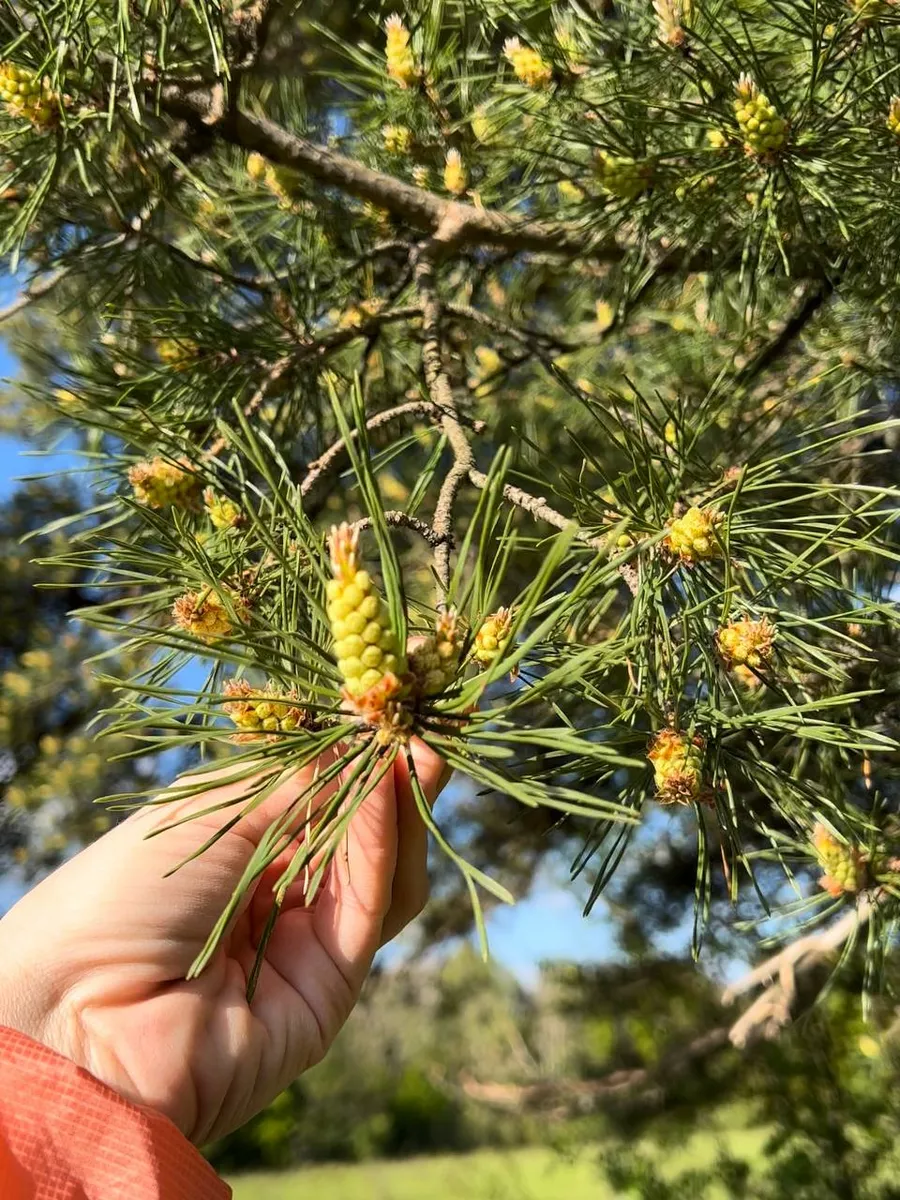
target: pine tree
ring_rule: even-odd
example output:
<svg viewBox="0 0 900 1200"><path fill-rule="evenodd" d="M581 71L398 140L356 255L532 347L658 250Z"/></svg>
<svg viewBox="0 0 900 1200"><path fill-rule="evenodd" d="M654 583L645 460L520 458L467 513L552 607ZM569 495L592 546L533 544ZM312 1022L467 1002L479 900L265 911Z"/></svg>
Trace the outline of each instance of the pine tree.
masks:
<svg viewBox="0 0 900 1200"><path fill-rule="evenodd" d="M900 16L893 7L822 0L586 5L463 0L354 11L271 0L77 4L31 0L6 10L3 252L34 273L27 297L86 313L83 337L49 352L37 399L90 433L90 466L104 501L73 530L56 569L87 571L110 596L81 610L105 644L142 656L108 725L139 756L180 748L229 756L235 778L253 778L247 804L329 749L334 761L271 829L243 882L250 887L286 847L301 842L272 895L306 871L313 892L351 814L398 755L420 736L478 789L470 842L502 812L506 836L536 862L544 844L582 839L573 870L596 900L622 858L689 822L696 840L696 944L714 899L764 908L787 901L785 931L852 904L867 923L872 984L896 917L897 689L895 414L898 143L892 126ZM509 901L509 890L440 827L416 788L422 818L464 882L481 929L480 895ZM854 889L818 888L824 835L865 868ZM227 911L195 966L201 970L228 921Z"/></svg>

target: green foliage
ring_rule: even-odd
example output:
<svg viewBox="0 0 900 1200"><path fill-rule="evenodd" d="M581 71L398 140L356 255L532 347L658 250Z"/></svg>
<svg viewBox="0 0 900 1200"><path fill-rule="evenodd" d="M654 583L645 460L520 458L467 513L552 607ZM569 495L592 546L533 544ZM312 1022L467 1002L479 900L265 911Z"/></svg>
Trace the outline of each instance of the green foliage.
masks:
<svg viewBox="0 0 900 1200"><path fill-rule="evenodd" d="M306 876L311 899L354 811L415 734L472 782L461 829L439 828L413 779L423 819L459 876L484 939L481 899L510 900L508 881L526 884L547 845L569 846L589 905L657 839L694 838L694 950L731 904L750 920L786 904L778 935L830 916L859 892L819 889L818 827L860 862L871 911L865 991L874 991L896 919L897 493L890 476L897 439L897 143L890 124L900 22L894 10L826 1L584 5L460 0L411 5L388 25L378 5L347 11L287 4L74 4L25 2L0 17L6 57L42 77L59 99L51 127L9 110L1 133L8 162L0 246L29 265L41 311L79 314L78 329L30 360L26 397L55 426L79 424L100 504L70 525L53 569L91 577L91 593L76 611L107 646L137 657L104 721L139 760L152 752L226 756L237 779L257 770L256 797L338 745L341 753L270 830L194 968L203 969L241 898L290 845L293 855L273 893ZM364 694L348 694L327 621L327 524L352 522L388 613L395 666ZM402 673L404 636L434 637L436 615L454 607L464 632L460 660L435 693ZM279 709L233 746L235 691ZM490 660L477 653L502 607L513 615ZM748 627L774 631L754 657L733 653ZM119 802L140 802L151 786L120 791Z"/></svg>

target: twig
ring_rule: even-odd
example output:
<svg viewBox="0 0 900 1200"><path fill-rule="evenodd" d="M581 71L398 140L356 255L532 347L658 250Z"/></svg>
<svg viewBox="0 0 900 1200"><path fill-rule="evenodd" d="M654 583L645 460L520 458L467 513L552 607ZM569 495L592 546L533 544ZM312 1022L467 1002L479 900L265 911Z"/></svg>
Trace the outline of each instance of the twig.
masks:
<svg viewBox="0 0 900 1200"><path fill-rule="evenodd" d="M572 351L583 348L585 343L572 343L552 334L541 331L519 328L492 315L483 312L473 306L454 303L445 304L446 313L481 325L502 337L506 337L533 350L535 341L545 343L560 351Z"/></svg>
<svg viewBox="0 0 900 1200"><path fill-rule="evenodd" d="M143 231L141 235L143 240L162 249L172 257L196 270L210 274L220 282L227 283L239 289L246 289L266 294L277 289L275 282L268 282L256 277L244 277L227 271L214 264L195 258L178 247L160 238Z"/></svg>
<svg viewBox="0 0 900 1200"><path fill-rule="evenodd" d="M776 336L764 346L754 358L737 374L734 382L735 386L745 387L777 360L787 348L803 331L813 317L834 292L835 281L828 279L812 286L808 289L797 307Z"/></svg>
<svg viewBox="0 0 900 1200"><path fill-rule="evenodd" d="M385 521L390 525L407 528L419 534L434 550L450 539L449 535L437 533L428 523L400 510L386 510L383 514ZM372 527L372 518L364 517L353 523L353 527L360 530Z"/></svg>
<svg viewBox="0 0 900 1200"><path fill-rule="evenodd" d="M562 530L568 529L576 523L548 504L544 497L537 497L516 486L507 484L503 488L503 495L511 503L534 517ZM610 548L606 536L592 536L579 528L576 537L582 543L602 552L606 552ZM469 480L481 490L489 483L488 476L473 466L469 471Z"/></svg>
<svg viewBox="0 0 900 1200"><path fill-rule="evenodd" d="M294 356L286 355L277 361L270 367L263 380L251 397L243 411L246 418L252 417L262 404L271 387L279 380L294 360ZM220 454L227 444L227 438L221 435L211 443L204 453L204 457L212 458Z"/></svg>
<svg viewBox="0 0 900 1200"><path fill-rule="evenodd" d="M42 277L33 278L16 299L0 311L0 323L4 322L45 296L67 277L79 264L81 259L89 254L112 248L125 242L130 235L126 233L120 233L98 244L82 248L75 262L62 265Z"/></svg>
<svg viewBox="0 0 900 1200"><path fill-rule="evenodd" d="M341 437L318 458L310 463L300 487L301 496L307 496L322 475L335 467L347 449L347 441ZM422 415L432 413L433 407L429 400L417 400L405 403L375 414L366 421L366 429L370 432L406 415L418 414ZM357 436L357 430L351 430L351 438L355 440Z"/></svg>
<svg viewBox="0 0 900 1200"><path fill-rule="evenodd" d="M434 560L438 581L446 596L450 581L450 555L453 544L452 532L455 501L463 482L475 466L474 456L458 414L450 381L443 367L440 332L441 308L437 293L434 262L439 253L439 240L437 236L421 246L414 266L414 282L421 301L424 339L422 353L424 375L431 399L440 416L440 422L453 456L453 461L441 485L433 516L433 527L442 537L442 542L435 551Z"/></svg>

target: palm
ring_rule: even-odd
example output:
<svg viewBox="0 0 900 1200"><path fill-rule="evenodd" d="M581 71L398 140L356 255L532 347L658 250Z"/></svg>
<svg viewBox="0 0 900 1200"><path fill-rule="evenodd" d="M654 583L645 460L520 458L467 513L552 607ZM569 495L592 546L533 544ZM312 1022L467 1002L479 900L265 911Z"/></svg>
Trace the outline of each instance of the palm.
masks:
<svg viewBox="0 0 900 1200"><path fill-rule="evenodd" d="M148 840L145 834L159 818L150 810L135 816L66 864L12 910L3 923L7 946L22 944L30 962L27 1031L52 1045L124 1095L165 1112L195 1143L210 1140L243 1123L325 1052L354 1005L376 949L416 913L425 899L425 833L410 794L404 766L399 763L360 808L312 906L305 905L301 882L289 892L268 948L252 1004L246 1000L246 983L272 897L265 877L209 966L197 980L184 980L273 813L296 794L297 780L284 784L260 809L170 878L163 878L172 865L191 853L225 819L219 814L201 817ZM414 747L420 775L430 797L436 794L441 763L423 747ZM50 929L36 956L27 934L37 926ZM209 806L209 793L189 803L197 809Z"/></svg>

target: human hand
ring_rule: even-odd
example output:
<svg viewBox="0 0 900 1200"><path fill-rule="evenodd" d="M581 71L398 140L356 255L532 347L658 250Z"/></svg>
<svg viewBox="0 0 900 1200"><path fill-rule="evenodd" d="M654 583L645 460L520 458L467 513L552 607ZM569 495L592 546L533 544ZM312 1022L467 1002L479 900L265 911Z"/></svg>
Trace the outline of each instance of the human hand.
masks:
<svg viewBox="0 0 900 1200"><path fill-rule="evenodd" d="M18 902L0 922L0 1024L15 1028L68 1057L129 1099L164 1112L197 1145L210 1141L243 1124L325 1053L356 1002L376 951L418 914L427 899L427 835L412 794L405 759L398 754L393 767L360 806L313 902L307 906L299 880L288 892L269 944L252 1003L246 1000L247 980L272 901L271 884L285 864L273 864L199 979L184 980L267 827L311 779L312 767L295 775L202 854L166 879L163 875L233 817L231 807L198 817L147 840L148 831L173 820L172 805L141 810L70 860ZM419 741L410 745L423 791L431 803L445 781L443 761ZM247 780L217 786L176 806L180 816L244 794Z"/></svg>

